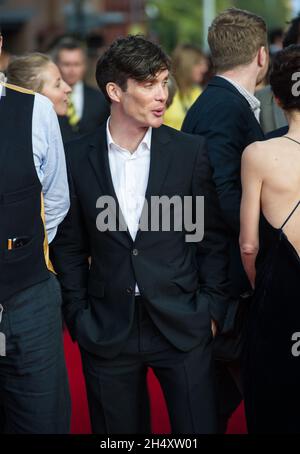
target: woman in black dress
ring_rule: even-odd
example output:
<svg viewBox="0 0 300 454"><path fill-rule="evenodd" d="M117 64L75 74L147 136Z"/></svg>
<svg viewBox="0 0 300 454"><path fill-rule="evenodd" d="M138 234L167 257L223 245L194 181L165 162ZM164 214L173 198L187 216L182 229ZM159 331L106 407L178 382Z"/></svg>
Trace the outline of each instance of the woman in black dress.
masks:
<svg viewBox="0 0 300 454"><path fill-rule="evenodd" d="M246 417L249 433L300 433L300 358L294 345L300 331L300 86L300 45L287 47L275 56L271 77L271 84L276 100L285 111L289 124L288 134L282 137L252 144L244 151L242 162L242 178L243 192L241 210L241 223L240 244L243 263L254 290L254 296L249 315L243 369Z"/></svg>

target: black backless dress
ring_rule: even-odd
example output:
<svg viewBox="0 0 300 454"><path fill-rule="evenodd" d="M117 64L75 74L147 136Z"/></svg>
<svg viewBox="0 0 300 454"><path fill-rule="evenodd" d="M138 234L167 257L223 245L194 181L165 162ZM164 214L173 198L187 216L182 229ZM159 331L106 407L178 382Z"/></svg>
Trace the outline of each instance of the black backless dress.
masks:
<svg viewBox="0 0 300 454"><path fill-rule="evenodd" d="M300 211L300 199L280 229L274 228L262 214L260 225L260 249L256 263L257 272L254 296L248 319L246 340L243 358L243 374L245 405L248 433L300 433L300 356L295 355L295 351L292 347L296 342L293 338L294 333L299 333L300 340L300 258L295 248L282 230L298 208Z"/></svg>

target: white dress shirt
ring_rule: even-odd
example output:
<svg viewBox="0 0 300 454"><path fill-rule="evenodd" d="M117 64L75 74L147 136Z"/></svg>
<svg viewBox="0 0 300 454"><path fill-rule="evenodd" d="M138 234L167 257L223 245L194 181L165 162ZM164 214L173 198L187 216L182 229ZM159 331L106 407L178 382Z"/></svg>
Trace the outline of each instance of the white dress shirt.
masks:
<svg viewBox="0 0 300 454"><path fill-rule="evenodd" d="M49 244L55 236L58 226L62 221L68 212L70 204L64 148L57 116L49 99L42 95L36 93L34 101L32 121L32 142L34 163L38 177L41 183L44 201L46 229ZM0 101L3 87L0 83Z"/></svg>
<svg viewBox="0 0 300 454"><path fill-rule="evenodd" d="M81 119L83 114L84 100L84 86L83 81L78 81L72 88L71 98L77 115L79 119Z"/></svg>
<svg viewBox="0 0 300 454"><path fill-rule="evenodd" d="M106 128L108 149L109 163L114 189L124 218L131 236L133 240L135 240L144 203L146 190L149 176L150 162L150 155L152 132L152 128L149 127L144 137L136 149L133 153L121 147L114 142L109 129L109 120L108 118ZM135 293L140 294L136 284Z"/></svg>

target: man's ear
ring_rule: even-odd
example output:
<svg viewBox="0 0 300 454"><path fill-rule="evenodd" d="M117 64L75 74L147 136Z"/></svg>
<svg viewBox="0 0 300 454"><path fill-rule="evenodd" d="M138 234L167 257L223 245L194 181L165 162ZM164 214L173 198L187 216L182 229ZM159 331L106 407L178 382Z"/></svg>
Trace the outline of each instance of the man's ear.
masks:
<svg viewBox="0 0 300 454"><path fill-rule="evenodd" d="M268 64L269 60L269 53L266 47L265 46L261 46L258 52L257 58L258 66L263 67L264 67Z"/></svg>
<svg viewBox="0 0 300 454"><path fill-rule="evenodd" d="M106 90L108 95L112 101L119 103L122 95L122 90L116 83L110 82L106 84Z"/></svg>
<svg viewBox="0 0 300 454"><path fill-rule="evenodd" d="M0 55L1 53L2 46L3 40L3 38L1 34L0 37Z"/></svg>

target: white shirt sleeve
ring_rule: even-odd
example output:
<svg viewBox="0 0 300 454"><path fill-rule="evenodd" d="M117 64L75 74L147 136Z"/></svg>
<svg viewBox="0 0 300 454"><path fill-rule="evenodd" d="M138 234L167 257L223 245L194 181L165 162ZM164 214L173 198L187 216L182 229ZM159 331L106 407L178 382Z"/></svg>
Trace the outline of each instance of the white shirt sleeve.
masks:
<svg viewBox="0 0 300 454"><path fill-rule="evenodd" d="M69 210L70 202L64 148L57 116L49 99L39 94L35 94L32 124L32 139L34 163L36 168L37 174L42 185L42 190L44 198L46 229L49 243L54 239L58 226L62 221Z"/></svg>

